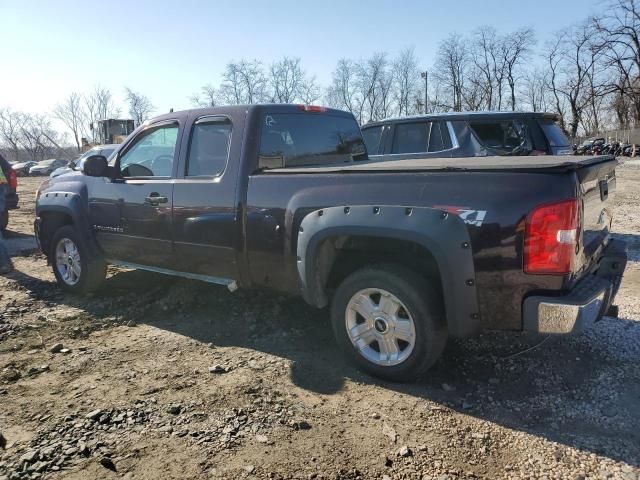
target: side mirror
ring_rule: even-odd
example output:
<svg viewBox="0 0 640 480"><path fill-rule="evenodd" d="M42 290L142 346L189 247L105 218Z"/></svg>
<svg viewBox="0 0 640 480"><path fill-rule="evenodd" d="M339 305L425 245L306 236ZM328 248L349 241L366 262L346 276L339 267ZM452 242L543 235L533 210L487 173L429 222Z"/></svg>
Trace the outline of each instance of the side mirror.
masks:
<svg viewBox="0 0 640 480"><path fill-rule="evenodd" d="M106 175L108 168L108 163L106 158L102 155L93 155L84 160L83 172L85 175L95 177L102 177Z"/></svg>

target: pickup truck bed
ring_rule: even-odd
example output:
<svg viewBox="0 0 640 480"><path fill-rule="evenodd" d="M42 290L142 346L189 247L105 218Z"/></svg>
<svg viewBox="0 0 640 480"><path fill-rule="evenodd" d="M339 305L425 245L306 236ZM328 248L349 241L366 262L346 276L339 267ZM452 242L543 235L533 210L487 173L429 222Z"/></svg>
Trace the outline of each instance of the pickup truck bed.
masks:
<svg viewBox="0 0 640 480"><path fill-rule="evenodd" d="M608 155L587 157L560 155L558 156L501 156L446 158L433 158L398 160L384 160L384 156L380 156L380 160L334 165L298 168L287 168L271 169L267 173L311 173L370 172L429 171L518 171L547 172L561 171L565 172L579 169L579 168L615 160L614 156Z"/></svg>
<svg viewBox="0 0 640 480"><path fill-rule="evenodd" d="M372 374L395 380L409 379L428 368L440 355L448 336L467 336L484 329L529 330L544 333L569 333L583 329L602 317L613 303L626 261L625 244L610 240L616 161L613 157L490 157L369 162L353 115L335 110L289 105L253 105L174 112L149 121L132 134L109 163L99 157L87 158L84 171L49 179L37 194L35 230L42 251L48 256L60 286L79 293L99 287L107 262L236 287L270 289L303 297L312 307L330 306L336 340L356 363Z"/></svg>

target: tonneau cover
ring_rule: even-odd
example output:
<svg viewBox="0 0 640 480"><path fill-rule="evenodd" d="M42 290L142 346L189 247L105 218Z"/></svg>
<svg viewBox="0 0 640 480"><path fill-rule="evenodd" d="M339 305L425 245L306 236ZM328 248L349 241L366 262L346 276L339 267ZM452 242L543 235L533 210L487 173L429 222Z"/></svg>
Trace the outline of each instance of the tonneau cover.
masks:
<svg viewBox="0 0 640 480"><path fill-rule="evenodd" d="M586 166L615 161L615 157L611 155L591 156L497 156L446 158L431 158L396 160L380 160L320 166L293 167L264 170L264 173L320 173L379 172L418 171L484 171L517 170L541 172L546 171L571 171Z"/></svg>

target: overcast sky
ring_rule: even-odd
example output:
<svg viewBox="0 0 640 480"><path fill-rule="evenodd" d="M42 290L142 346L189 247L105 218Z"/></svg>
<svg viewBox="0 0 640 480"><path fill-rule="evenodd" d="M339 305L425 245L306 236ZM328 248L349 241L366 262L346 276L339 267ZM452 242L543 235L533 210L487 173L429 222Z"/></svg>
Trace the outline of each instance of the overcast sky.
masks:
<svg viewBox="0 0 640 480"><path fill-rule="evenodd" d="M482 25L492 25L502 32L528 26L535 28L540 45L555 31L583 19L601 8L602 0L551 0L519 1L497 0L414 1L280 0L250 1L160 0L152 1L0 0L0 106L32 112L47 112L72 91L85 92L98 83L108 88L122 101L125 85L148 96L157 108L156 114L190 107L189 97L206 83L219 84L221 71L228 61L242 58L257 59L267 64L284 55L301 57L305 68L325 86L339 57L357 58L365 57L376 51L386 51L391 55L408 46L413 46L421 63L427 69L432 65L438 42L452 32L467 33Z"/></svg>

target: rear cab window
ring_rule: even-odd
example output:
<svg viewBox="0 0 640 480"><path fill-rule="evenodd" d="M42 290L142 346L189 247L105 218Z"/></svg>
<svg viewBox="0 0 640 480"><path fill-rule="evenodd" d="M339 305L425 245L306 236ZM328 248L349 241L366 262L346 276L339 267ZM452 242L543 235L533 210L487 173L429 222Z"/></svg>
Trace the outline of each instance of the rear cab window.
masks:
<svg viewBox="0 0 640 480"><path fill-rule="evenodd" d="M358 124L354 118L324 113L290 112L292 113L266 113L262 119L262 123L259 156L259 169L316 166L367 160L367 151Z"/></svg>
<svg viewBox="0 0 640 480"><path fill-rule="evenodd" d="M470 121L469 126L483 146L490 150L490 153L496 155L527 155L533 151L533 143L527 122L516 119L504 119L506 120L486 121Z"/></svg>

